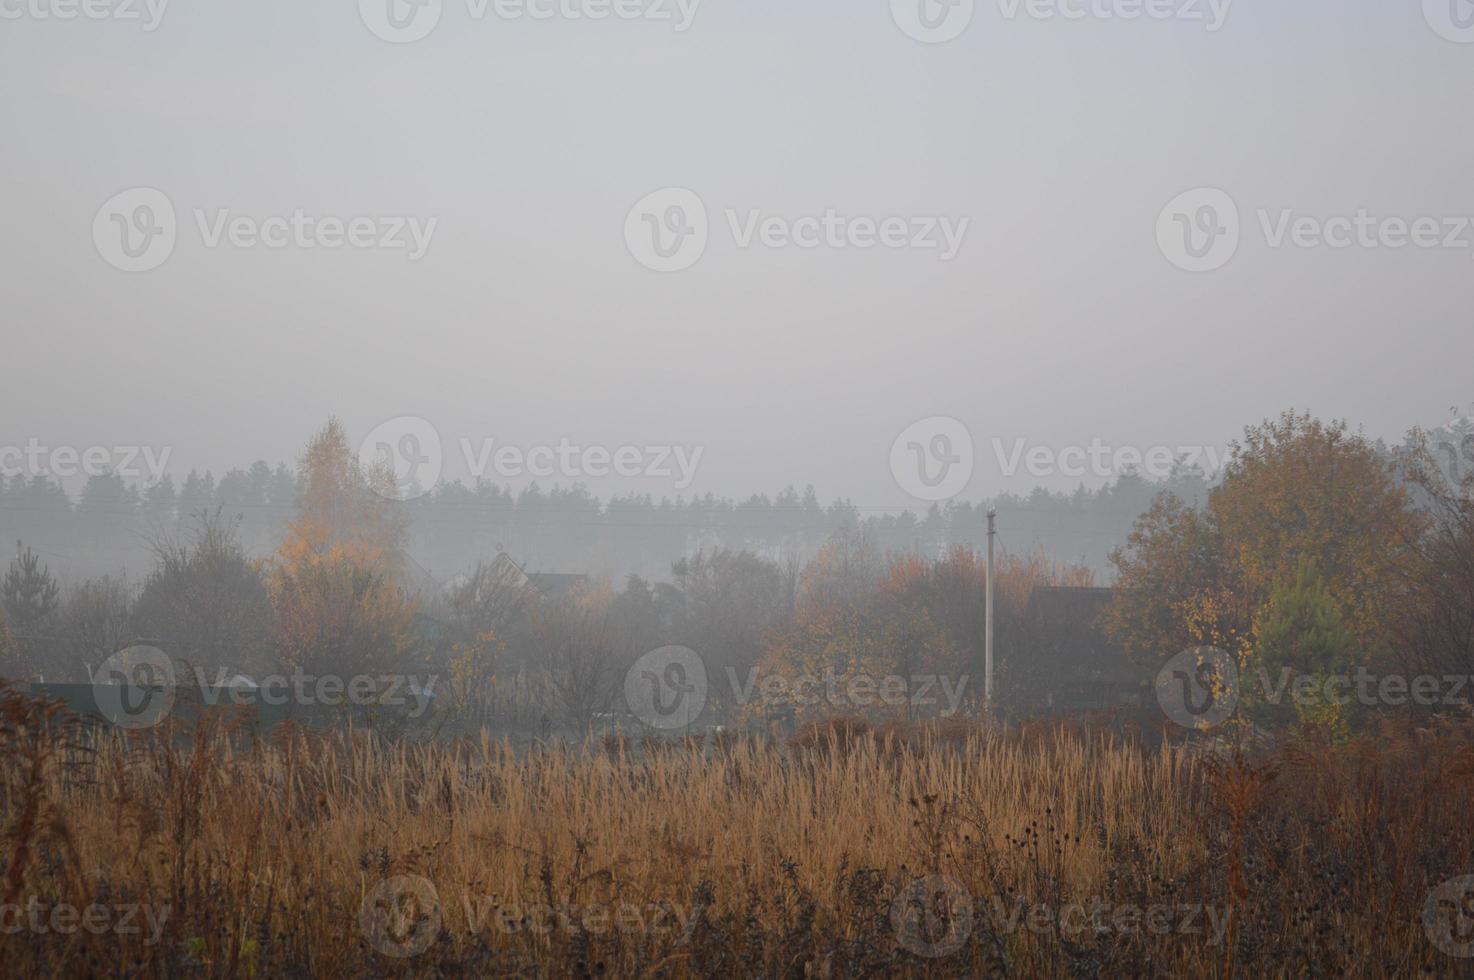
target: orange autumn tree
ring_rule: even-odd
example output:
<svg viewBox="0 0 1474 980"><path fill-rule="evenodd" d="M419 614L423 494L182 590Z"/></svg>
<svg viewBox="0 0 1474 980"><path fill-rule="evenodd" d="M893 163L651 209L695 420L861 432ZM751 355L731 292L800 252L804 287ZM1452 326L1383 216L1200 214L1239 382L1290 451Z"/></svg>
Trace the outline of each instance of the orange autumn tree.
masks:
<svg viewBox="0 0 1474 980"><path fill-rule="evenodd" d="M1160 497L1138 522L1126 545L1111 555L1119 574L1115 599L1105 618L1109 633L1128 651L1150 664L1193 646L1214 645L1234 653L1244 669L1257 665L1267 641L1263 635L1276 591L1294 586L1304 561L1312 561L1322 577L1324 590L1344 615L1352 662L1340 667L1370 664L1396 641L1392 611L1400 599L1404 572L1425 525L1380 449L1339 422L1325 423L1306 414L1288 413L1247 429L1243 440L1235 443L1222 483L1211 492L1205 510L1192 509L1171 496Z"/></svg>
<svg viewBox="0 0 1474 980"><path fill-rule="evenodd" d="M889 607L877 595L885 574L885 563L863 531L844 529L831 536L800 576L794 617L769 636L756 678L782 680L776 698L757 690L757 698L747 706L749 714L775 710L792 711L797 718L884 711L896 708L866 697L866 704L850 703L850 682L904 674L914 663L946 657L945 640L935 623L925 616Z"/></svg>
<svg viewBox="0 0 1474 980"><path fill-rule="evenodd" d="M932 561L911 554L892 558L882 592L907 608L922 610L935 619L964 659L951 666L960 671L983 668L985 623L986 559L976 551L956 545L942 558ZM995 605L995 639L1017 650L1022 642L1026 612L1036 588L1051 586L1093 587L1094 572L1086 566L1057 562L1039 550L1021 555L1001 551L995 558L994 581Z"/></svg>
<svg viewBox="0 0 1474 980"><path fill-rule="evenodd" d="M959 545L934 562L911 554L893 559L882 592L892 607L910 611L911 616L925 615L937 624L948 642L943 649L949 658L931 664L938 673L964 683L969 696L981 698L984 690L986 617L985 598L987 577L985 556ZM1040 674L1053 668L1043 668L1046 639L1029 619L1028 611L1036 589L1053 586L1093 587L1094 575L1088 567L1055 561L1038 550L1023 555L1002 552L996 556L994 571L994 604L997 695L1005 699L1019 696L1031 688L1049 684Z"/></svg>
<svg viewBox="0 0 1474 980"><path fill-rule="evenodd" d="M794 617L768 639L762 671L788 680L833 674L841 691L849 679L863 674L871 677L894 676L913 682L932 675L947 678L952 690L964 691L967 697L981 697L985 630L985 559L969 549L958 546L936 561L905 553L881 559L862 534L842 532L829 540L803 574ZM1038 552L1026 555L999 554L995 568L995 638L1003 649L1022 651L1028 639L1025 614L1035 588L1053 585L1092 586L1094 576L1088 568L1054 562ZM848 705L809 705L801 714L842 713ZM913 705L906 704L891 706L910 716Z"/></svg>
<svg viewBox="0 0 1474 980"><path fill-rule="evenodd" d="M341 423L332 418L308 445L299 465L299 511L269 567L268 579L277 648L285 666L310 674L352 676L401 667L412 645L410 628L417 606L397 583L408 526L390 494L392 475L377 467L363 468L351 450Z"/></svg>

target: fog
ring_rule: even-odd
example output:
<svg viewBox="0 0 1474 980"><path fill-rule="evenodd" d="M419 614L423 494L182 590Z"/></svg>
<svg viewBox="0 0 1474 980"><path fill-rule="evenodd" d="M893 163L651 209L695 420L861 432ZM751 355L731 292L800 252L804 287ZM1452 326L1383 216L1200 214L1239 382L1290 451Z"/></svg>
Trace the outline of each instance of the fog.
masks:
<svg viewBox="0 0 1474 980"><path fill-rule="evenodd" d="M893 468L897 436L926 419L956 420L973 444L969 469L944 500L1105 487L1157 446L1210 461L1247 425L1297 406L1392 442L1467 403L1474 235L1467 97L1474 51L1432 2L1175 3L1129 20L1130 4L965 4L933 10L962 33L942 44L900 4L645 3L593 20L599 4L401 4L303 3L100 5L79 13L48 0L5 0L0 72L7 89L0 273L9 369L0 392L5 447L138 452L130 484L287 463L331 415L359 442L393 445L422 419L441 446L432 477L522 490L582 484L593 497L745 498L795 488L874 516L930 506ZM1231 260L1202 273L1171 256L1174 220L1196 220L1198 199L1164 215L1178 194L1221 189L1236 208L1241 233ZM160 194L173 213L169 246L134 272L117 244ZM668 235L672 204L703 221L704 250L665 272L640 235ZM1437 245L1389 244L1383 223L1340 248L1334 221L1437 221ZM564 444L595 455L542 468L526 455ZM55 458L19 462L12 451L5 472L63 478ZM1067 557L1105 551L1029 536Z"/></svg>

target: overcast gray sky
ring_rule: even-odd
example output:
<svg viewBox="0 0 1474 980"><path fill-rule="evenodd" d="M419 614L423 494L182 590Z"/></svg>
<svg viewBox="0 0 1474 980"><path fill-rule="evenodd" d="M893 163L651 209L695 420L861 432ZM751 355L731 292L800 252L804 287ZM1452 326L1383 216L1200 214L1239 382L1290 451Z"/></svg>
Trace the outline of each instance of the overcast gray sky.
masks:
<svg viewBox="0 0 1474 980"><path fill-rule="evenodd" d="M6 232L0 239L0 308L5 312L4 444L169 447L172 473L290 459L329 414L341 415L356 440L398 415L429 419L442 439L445 476L465 476L461 444L701 447L691 492L743 495L796 483L873 508L917 505L890 465L898 433L931 416L958 419L974 441L976 461L964 497L1080 480L1000 466L995 446L1219 446L1255 420L1295 405L1391 439L1469 403L1474 334L1474 127L1470 126L1474 9L1468 0L1219 0L1148 0L1166 19L1101 17L1133 10L1133 0L982 0L973 10L882 0L705 0L693 11L651 0L619 0L656 17L572 20L607 1L568 0L546 20L454 0L415 9L401 0L265 0L236 4L88 0L107 16L56 20L71 0L0 0L0 165ZM705 211L705 251L686 269L658 272L626 233L691 227L700 216L657 195L650 226L635 205L666 187L692 191ZM118 269L120 235L157 228L129 197L109 214L104 203L137 187L161 192L175 211L173 248L147 272ZM374 218L369 247L250 244L298 209L310 220ZM596 492L678 492L671 478L589 478ZM1199 187L1223 191L1239 214L1238 236L1200 195L1164 215L1170 201ZM1177 233L1209 235L1211 272L1169 245ZM1434 217L1438 233L1398 248L1398 223ZM960 36L928 44L917 11ZM892 247L874 242L886 218L901 219ZM429 233L421 256L398 217ZM398 44L379 34L429 29L425 38ZM331 241L331 222L306 238Z"/></svg>

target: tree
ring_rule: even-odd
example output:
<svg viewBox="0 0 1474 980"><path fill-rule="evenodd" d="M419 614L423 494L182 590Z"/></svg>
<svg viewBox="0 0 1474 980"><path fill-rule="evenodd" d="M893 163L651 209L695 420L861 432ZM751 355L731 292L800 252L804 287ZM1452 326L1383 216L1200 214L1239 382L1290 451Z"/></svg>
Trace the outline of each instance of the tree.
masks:
<svg viewBox="0 0 1474 980"><path fill-rule="evenodd" d="M110 472L89 476L74 512L74 520L90 553L109 564L122 564L131 543L136 539L138 512L138 500L136 492L116 473Z"/></svg>
<svg viewBox="0 0 1474 980"><path fill-rule="evenodd" d="M700 652L710 670L748 671L756 666L762 654L764 637L787 611L788 599L782 571L777 565L750 552L719 548L677 561L672 567L674 597L678 604L678 620L674 627L681 642Z"/></svg>
<svg viewBox="0 0 1474 980"><path fill-rule="evenodd" d="M907 570L915 559L901 559L887 568L864 535L842 530L833 535L802 574L794 616L771 631L754 689L763 696L763 683L773 677L785 680L777 705L766 695L748 707L749 714L778 708L797 717L858 712L889 713L898 709L909 714L909 697L899 705L864 693L865 703L851 703L851 684L863 678L874 684L891 677L903 679L908 696L919 673L949 669L961 659L955 646L925 602L916 601L923 592L910 587L915 577ZM826 697L813 696L821 689ZM827 699L832 691L838 700ZM868 691L869 685L854 690Z"/></svg>
<svg viewBox="0 0 1474 980"><path fill-rule="evenodd" d="M132 590L119 578L104 576L82 582L66 591L56 617L61 653L58 665L61 673L76 681L86 681L104 660L127 647L132 637Z"/></svg>
<svg viewBox="0 0 1474 980"><path fill-rule="evenodd" d="M0 662L10 661L17 656L17 652L14 639L2 611L0 611ZM6 672L0 671L0 678L5 678ZM14 669L12 664L9 669Z"/></svg>
<svg viewBox="0 0 1474 980"><path fill-rule="evenodd" d="M1396 628L1394 609L1425 523L1376 446L1348 432L1343 422L1325 424L1308 416L1286 411L1279 419L1248 428L1243 441L1234 443L1222 483L1211 491L1204 510L1191 509L1172 497L1160 497L1136 525L1125 546L1111 555L1118 572L1117 597L1105 621L1112 637L1128 651L1149 661L1163 659L1193 645L1214 645L1233 652L1245 668L1254 654L1254 618L1281 584L1295 579L1301 558L1311 559L1323 578L1324 588L1343 612L1358 663L1366 663L1388 647Z"/></svg>
<svg viewBox="0 0 1474 980"><path fill-rule="evenodd" d="M1302 557L1294 577L1280 584L1255 619L1253 669L1267 681L1267 685L1243 684L1239 695L1260 718L1283 721L1292 715L1301 721L1326 728L1338 736L1347 734L1349 718L1345 707L1315 693L1309 698L1295 697L1292 704L1269 705L1265 697L1268 686L1293 693L1297 677L1314 678L1313 692L1327 692L1327 681L1334 676L1346 676L1352 660L1353 640L1338 602L1330 592L1313 558Z"/></svg>
<svg viewBox="0 0 1474 980"><path fill-rule="evenodd" d="M1258 608L1279 584L1294 579L1301 559L1310 558L1323 576L1325 587L1345 611L1346 625L1365 659L1388 647L1393 630L1386 614L1426 524L1423 516L1413 509L1407 491L1396 481L1394 468L1374 444L1349 432L1344 422L1323 423L1305 414L1285 413L1278 419L1247 429L1244 442L1233 444L1225 481L1209 497L1209 513L1221 533L1244 589Z"/></svg>
<svg viewBox="0 0 1474 980"><path fill-rule="evenodd" d="M300 464L298 512L270 566L268 582L277 650L285 663L307 673L348 677L402 666L415 645L410 629L417 607L395 580L402 561L407 527L402 513L387 492L392 476L376 468L363 470L349 447L343 426L334 418L310 441Z"/></svg>
<svg viewBox="0 0 1474 980"><path fill-rule="evenodd" d="M1419 539L1415 557L1408 570L1404 592L1397 610L1400 634L1405 640L1400 646L1402 666L1410 673L1424 672L1437 676L1474 676L1474 472L1446 465L1448 461L1437 456L1425 433L1415 430L1410 436L1410 450L1407 457L1408 483L1421 499L1429 519L1427 532Z"/></svg>
<svg viewBox="0 0 1474 980"><path fill-rule="evenodd" d="M172 478L165 473L158 481L149 485L144 492L140 508L141 517L150 532L159 533L172 526L176 518L176 508L178 497Z"/></svg>
<svg viewBox="0 0 1474 980"><path fill-rule="evenodd" d="M48 664L52 638L48 633L52 617L59 605L59 585L33 550L17 541L17 556L11 563L0 586L0 605L13 642L27 673Z"/></svg>
<svg viewBox="0 0 1474 980"><path fill-rule="evenodd" d="M269 631L271 610L260 568L247 558L239 539L237 522L228 520L218 511L194 515L179 536L160 531L153 540L155 565L143 585L135 607L135 630L174 658L206 673L211 683L220 670L258 675L272 668Z"/></svg>
<svg viewBox="0 0 1474 980"><path fill-rule="evenodd" d="M858 529L842 528L830 535L803 573L798 584L798 601L822 604L852 602L869 593L880 583L886 571L884 559L871 536Z"/></svg>
<svg viewBox="0 0 1474 980"><path fill-rule="evenodd" d="M613 595L607 587L572 591L558 600L538 605L532 612L532 643L540 662L545 666L555 701L554 709L577 731L587 727L594 713L609 707L618 685L618 663L610 644L609 616Z"/></svg>
<svg viewBox="0 0 1474 980"><path fill-rule="evenodd" d="M1207 512L1188 507L1173 494L1161 494L1137 522L1124 547L1111 553L1118 575L1115 597L1105 614L1103 626L1122 649L1148 664L1164 660L1192 646L1215 646L1238 653L1247 653L1252 611L1245 604L1235 564L1230 561L1220 528Z"/></svg>
<svg viewBox="0 0 1474 980"><path fill-rule="evenodd" d="M451 589L448 604L453 626L462 634L472 635L490 630L506 632L515 618L536 598L536 591L530 584L527 577L511 558L503 554L492 562L478 562L471 575L462 583Z"/></svg>
<svg viewBox="0 0 1474 980"><path fill-rule="evenodd" d="M448 620L443 657L451 678L446 693L446 707L454 717L478 717L493 691L497 669L509 646L508 640L522 624L523 613L537 600L536 592L521 569L504 553L492 562L479 562L469 578L451 589L445 605Z"/></svg>
<svg viewBox="0 0 1474 980"><path fill-rule="evenodd" d="M893 557L882 591L904 608L924 611L943 631L957 656L955 663L934 665L958 676L969 672L980 678L984 669L986 620L985 605L987 574L985 559L974 550L956 546L937 561L927 561L911 554ZM995 556L994 579L995 646L1019 655L1014 659L1022 661L1031 638L1024 618L1035 589L1047 586L1093 586L1094 575L1087 567L1055 563L1040 551L1021 556L1003 552Z"/></svg>

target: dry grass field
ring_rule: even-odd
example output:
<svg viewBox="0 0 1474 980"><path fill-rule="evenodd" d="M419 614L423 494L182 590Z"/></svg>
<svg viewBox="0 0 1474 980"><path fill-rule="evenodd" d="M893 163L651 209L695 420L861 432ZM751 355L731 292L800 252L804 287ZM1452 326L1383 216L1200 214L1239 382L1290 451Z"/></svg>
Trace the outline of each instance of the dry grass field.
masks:
<svg viewBox="0 0 1474 980"><path fill-rule="evenodd" d="M194 977L525 976L709 977L1018 976L1446 976L1462 970L1471 912L1442 883L1474 870L1474 758L1468 731L1401 728L1340 748L1296 741L1250 752L1138 746L1112 734L1062 725L996 732L962 724L873 730L861 722L832 722L783 745L737 736L694 742L636 741L516 750L494 741L394 743L363 734L282 731L256 742L220 718L170 738L163 727L142 735L77 727L54 708L5 692L0 750L0 888L5 908L0 954L6 975Z"/></svg>

